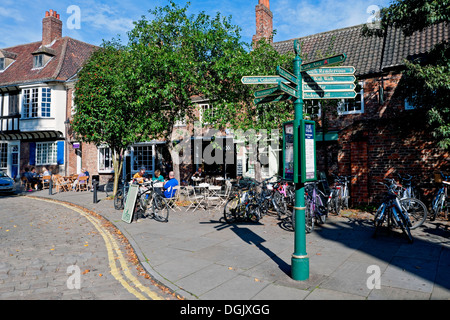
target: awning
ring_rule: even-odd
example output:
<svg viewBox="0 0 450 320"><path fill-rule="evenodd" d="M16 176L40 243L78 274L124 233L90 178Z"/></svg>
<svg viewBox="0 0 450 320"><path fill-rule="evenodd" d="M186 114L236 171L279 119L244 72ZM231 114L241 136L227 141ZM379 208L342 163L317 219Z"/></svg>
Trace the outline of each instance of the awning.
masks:
<svg viewBox="0 0 450 320"><path fill-rule="evenodd" d="M58 131L37 131L35 132L24 132L4 133L0 132L0 140L5 140L12 141L10 140L31 141L40 141L59 140L63 140L64 136L62 132Z"/></svg>

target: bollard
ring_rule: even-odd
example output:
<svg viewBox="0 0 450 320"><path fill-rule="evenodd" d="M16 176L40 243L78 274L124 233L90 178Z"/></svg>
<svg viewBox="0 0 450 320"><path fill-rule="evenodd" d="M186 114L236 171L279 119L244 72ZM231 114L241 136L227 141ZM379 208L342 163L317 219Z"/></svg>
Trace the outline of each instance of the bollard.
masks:
<svg viewBox="0 0 450 320"><path fill-rule="evenodd" d="M49 182L49 195L52 195L52 187L53 179L53 175L51 175L51 178Z"/></svg>
<svg viewBox="0 0 450 320"><path fill-rule="evenodd" d="M96 204L97 202L97 196L98 182L99 181L95 180L92 182L93 186L93 203Z"/></svg>

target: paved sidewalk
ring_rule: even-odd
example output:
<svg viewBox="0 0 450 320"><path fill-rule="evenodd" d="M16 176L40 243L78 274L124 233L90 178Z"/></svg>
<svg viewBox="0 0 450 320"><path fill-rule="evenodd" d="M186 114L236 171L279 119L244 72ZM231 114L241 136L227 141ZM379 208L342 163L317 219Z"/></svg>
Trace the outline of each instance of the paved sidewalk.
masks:
<svg viewBox="0 0 450 320"><path fill-rule="evenodd" d="M376 239L372 238L373 228L370 221L340 217L329 217L327 223L306 236L307 248L310 264L310 278L305 281L296 281L291 278L291 256L293 252L294 234L282 228L276 218L266 216L257 224L248 223L232 224L223 223L222 211L170 211L169 223L161 223L147 218L130 224L121 221L122 211L114 210L112 200L106 200L103 192L98 193L99 203L93 204L93 192L68 192L51 195L45 190L28 194L74 203L99 213L116 225L129 240L148 273L175 292L189 300L306 300L325 299L350 300L373 299L450 299L450 231L443 221L427 222L418 230L413 230L414 244L409 244L401 234L380 234ZM381 275L381 283L379 287L374 279L377 274Z"/></svg>

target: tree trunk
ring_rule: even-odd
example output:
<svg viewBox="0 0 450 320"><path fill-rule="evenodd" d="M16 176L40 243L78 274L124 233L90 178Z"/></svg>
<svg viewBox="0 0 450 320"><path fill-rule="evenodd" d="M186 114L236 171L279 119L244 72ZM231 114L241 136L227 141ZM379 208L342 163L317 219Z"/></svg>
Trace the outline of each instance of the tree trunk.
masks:
<svg viewBox="0 0 450 320"><path fill-rule="evenodd" d="M115 196L118 189L118 184L120 177L122 173L123 161L122 162L121 152L119 151L114 151L113 161L114 175L114 184L113 195Z"/></svg>

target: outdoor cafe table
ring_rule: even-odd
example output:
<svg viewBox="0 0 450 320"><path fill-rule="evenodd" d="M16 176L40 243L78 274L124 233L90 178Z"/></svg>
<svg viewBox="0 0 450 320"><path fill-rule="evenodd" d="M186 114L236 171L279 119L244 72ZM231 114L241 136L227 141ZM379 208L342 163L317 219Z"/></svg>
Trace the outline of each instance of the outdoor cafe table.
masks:
<svg viewBox="0 0 450 320"><path fill-rule="evenodd" d="M201 183L197 186L193 186L199 191L198 195L202 196L202 197L198 204L194 210L194 212L197 208L201 207L205 210L209 207L210 203L211 200L215 200L220 201L219 197L216 193L221 190L221 187L208 184L209 183Z"/></svg>

